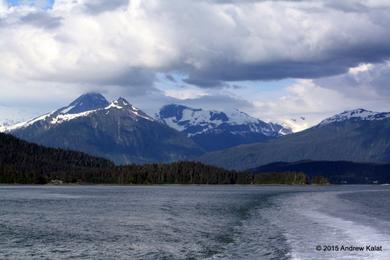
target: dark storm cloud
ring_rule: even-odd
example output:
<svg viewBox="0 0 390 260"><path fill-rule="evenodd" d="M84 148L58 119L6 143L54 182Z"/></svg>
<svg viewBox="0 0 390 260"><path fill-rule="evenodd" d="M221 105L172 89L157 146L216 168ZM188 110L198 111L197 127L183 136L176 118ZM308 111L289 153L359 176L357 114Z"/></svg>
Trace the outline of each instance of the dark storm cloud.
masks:
<svg viewBox="0 0 390 260"><path fill-rule="evenodd" d="M106 78L96 81L96 84L103 85L111 85L126 86L135 88L139 90L139 92L146 92L147 88L153 86L156 79L156 74L154 71L141 68L133 68L124 72L119 75L115 75L110 78Z"/></svg>
<svg viewBox="0 0 390 260"><path fill-rule="evenodd" d="M208 88L218 88L222 87L226 85L225 83L219 80L217 80L207 79L207 77L203 77L199 76L201 77L190 77L183 80L185 83L196 86Z"/></svg>
<svg viewBox="0 0 390 260"><path fill-rule="evenodd" d="M284 61L279 63L267 64L254 64L250 65L242 64L228 64L222 61L220 66L216 66L203 70L194 70L189 73L189 78L184 80L187 83L207 88L210 87L221 87L225 86L224 81L262 80L277 80L287 78L318 78L326 76L344 73L350 67L356 65L357 61L354 59L350 60L339 60L324 62L298 62Z"/></svg>
<svg viewBox="0 0 390 260"><path fill-rule="evenodd" d="M373 42L371 38L364 42L358 43L353 47L343 49L341 45L336 47L340 49L330 51L318 59L314 59L310 61L300 61L282 60L271 62L262 62L250 64L241 63L223 59L213 62L213 65L200 69L188 69L189 77L184 81L190 84L207 88L210 87L219 87L224 86L224 81L261 80L277 80L287 78L300 78L313 79L346 73L350 67L354 67L362 63L381 63L387 60L390 56L390 37L385 35L379 42Z"/></svg>

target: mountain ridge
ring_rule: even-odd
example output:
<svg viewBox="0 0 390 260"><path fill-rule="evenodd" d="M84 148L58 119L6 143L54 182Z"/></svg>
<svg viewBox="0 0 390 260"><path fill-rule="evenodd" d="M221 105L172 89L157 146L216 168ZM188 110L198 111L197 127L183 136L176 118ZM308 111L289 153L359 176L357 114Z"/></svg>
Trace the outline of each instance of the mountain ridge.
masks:
<svg viewBox="0 0 390 260"><path fill-rule="evenodd" d="M323 120L317 125L314 127L322 127L329 124L341 122L348 120L361 120L366 121L383 120L389 118L390 118L390 112L376 112L360 108L359 108L351 110L347 110L343 112L330 117Z"/></svg>
<svg viewBox="0 0 390 260"><path fill-rule="evenodd" d="M291 130L284 127L278 124L272 123L267 123L236 109L231 112L226 112L214 110L206 110L199 108L192 108L187 106L176 104L169 104L162 107L156 117L160 121L169 126L185 134L204 149L208 151L212 151L227 148L241 144L260 142L273 138L291 133Z"/></svg>
<svg viewBox="0 0 390 260"><path fill-rule="evenodd" d="M382 118L379 120L356 120L356 118L350 118L316 126L294 134L285 136L262 143L238 146L220 151L212 152L201 156L199 160L205 163L222 167L239 170L258 167L258 166L278 161L290 162L304 160L325 160L334 161L341 160L357 162L390 162L390 118Z"/></svg>
<svg viewBox="0 0 390 260"><path fill-rule="evenodd" d="M206 110L174 104L164 106L155 119L121 97L109 103L100 93L88 93L81 96L66 106L28 121L11 126L5 126L7 132L28 141L52 147L76 150L107 158L119 164L138 163L168 162L198 158L203 162L231 169L245 169L276 161L321 160L343 160L365 162L387 162L390 158L390 113L358 109L346 111L323 120L320 124L300 132L292 134L280 133L286 130L281 125L264 122L237 110L230 113L213 110Z"/></svg>

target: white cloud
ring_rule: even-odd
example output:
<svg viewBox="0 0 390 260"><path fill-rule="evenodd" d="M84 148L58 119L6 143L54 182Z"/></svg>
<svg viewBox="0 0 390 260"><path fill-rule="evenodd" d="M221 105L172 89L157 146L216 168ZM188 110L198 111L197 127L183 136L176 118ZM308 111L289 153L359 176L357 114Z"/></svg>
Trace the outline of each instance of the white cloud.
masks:
<svg viewBox="0 0 390 260"><path fill-rule="evenodd" d="M372 102L377 101L390 100L390 91L388 82L390 81L390 62L384 62L379 64L361 65L355 68L351 68L348 73L340 75L314 80L316 84L324 88L336 90L346 96L351 97L369 100Z"/></svg>
<svg viewBox="0 0 390 260"><path fill-rule="evenodd" d="M283 122L292 127L295 131L299 131L315 125L325 118L344 111L359 108L364 108L379 112L386 111L390 111L390 91L388 87L388 83L390 78L390 65L381 64L383 65L374 65L367 69L362 66L354 73L348 73L338 76L323 78L319 80L299 80L294 84L288 87L285 93L280 95L280 97L272 100L254 102L253 114L261 118L271 120L269 121ZM299 118L304 116L305 120Z"/></svg>
<svg viewBox="0 0 390 260"><path fill-rule="evenodd" d="M0 18L7 12L8 8L7 2L4 0L0 0Z"/></svg>
<svg viewBox="0 0 390 260"><path fill-rule="evenodd" d="M309 123L306 119L306 118L301 116L301 117L296 118L292 118L281 120L280 123L284 126L290 128L294 133L302 131L312 126L313 125L313 121Z"/></svg>
<svg viewBox="0 0 390 260"><path fill-rule="evenodd" d="M363 64L359 64L359 65L355 67L349 68L348 73L354 75L356 75L360 73L365 72L371 69L372 69L373 65L374 64L364 63Z"/></svg>
<svg viewBox="0 0 390 260"><path fill-rule="evenodd" d="M257 112L256 116L272 121L288 123L297 130L301 130L317 123L325 117L332 115L344 109L346 106L351 105L351 101L342 96L338 92L320 87L314 84L312 80L300 80L288 87L284 95L274 100L254 102ZM297 120L301 117L305 117L306 120ZM298 121L293 124L292 123L294 119Z"/></svg>
<svg viewBox="0 0 390 260"><path fill-rule="evenodd" d="M168 89L164 91L165 96L171 97L176 99L183 100L189 99L202 97L208 95L208 93L204 90L192 87L184 87L186 88L178 89Z"/></svg>

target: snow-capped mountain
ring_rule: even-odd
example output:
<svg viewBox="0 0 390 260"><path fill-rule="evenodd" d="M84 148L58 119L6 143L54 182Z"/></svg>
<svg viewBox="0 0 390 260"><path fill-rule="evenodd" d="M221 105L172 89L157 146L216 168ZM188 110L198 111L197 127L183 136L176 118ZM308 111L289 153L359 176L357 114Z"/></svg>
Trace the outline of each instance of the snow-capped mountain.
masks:
<svg viewBox="0 0 390 260"><path fill-rule="evenodd" d="M200 153L201 149L183 134L159 122L131 104L122 97L110 103L100 94L94 93L89 93L79 97L69 105L52 112L22 123L17 124L8 129L10 133L28 141L52 147L58 147L80 151L108 158L118 163L147 162L164 162L183 159Z"/></svg>
<svg viewBox="0 0 390 260"><path fill-rule="evenodd" d="M78 98L70 104L55 111L24 122L10 125L4 130L9 131L13 131L31 126L40 126L46 129L50 128L68 121L83 117L86 117L95 113L106 111L107 114L114 109L126 111L129 117L135 120L144 119L154 121L154 119L130 104L124 99L120 98L110 103L100 94L96 93L87 93Z"/></svg>
<svg viewBox="0 0 390 260"><path fill-rule="evenodd" d="M179 131L184 133L202 147L208 150L216 150L231 147L237 145L264 141L274 137L285 135L291 133L291 130L284 127L278 124L264 122L238 110L229 113L218 111L213 111L191 108L186 106L174 104L163 106L156 116L158 120L171 127Z"/></svg>
<svg viewBox="0 0 390 260"><path fill-rule="evenodd" d="M0 121L0 132L5 132L14 125L18 123L18 122L15 121L11 119L5 119Z"/></svg>
<svg viewBox="0 0 390 260"><path fill-rule="evenodd" d="M349 120L358 121L366 121L383 120L389 118L390 118L390 112L375 112L359 108L354 110L345 111L339 114L337 114L324 120L318 124L318 127L322 127L331 124L345 121Z"/></svg>

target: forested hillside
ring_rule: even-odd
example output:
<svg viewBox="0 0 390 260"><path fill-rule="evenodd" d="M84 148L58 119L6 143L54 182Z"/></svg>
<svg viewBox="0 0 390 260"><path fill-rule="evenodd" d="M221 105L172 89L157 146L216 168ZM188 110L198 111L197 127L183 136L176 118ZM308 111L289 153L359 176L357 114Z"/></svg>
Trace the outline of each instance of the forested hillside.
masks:
<svg viewBox="0 0 390 260"><path fill-rule="evenodd" d="M72 173L89 169L106 169L114 167L113 163L105 159L90 156L84 153L64 150L60 149L47 148L39 145L29 143L18 139L10 135L0 133L0 183L38 183L43 182L42 176L49 173L60 172Z"/></svg>
<svg viewBox="0 0 390 260"><path fill-rule="evenodd" d="M17 184L73 183L84 184L120 184L124 185L135 184L304 184L313 182L302 173L293 172L287 173L269 173L260 176L250 172L243 172L231 171L197 162L178 162L167 164L155 164L116 166L108 160L90 156L83 153L49 148L25 142L12 136L0 133L0 183Z"/></svg>
<svg viewBox="0 0 390 260"><path fill-rule="evenodd" d="M259 175L263 173L276 172L301 172L310 178L317 178L322 176L334 184L371 184L376 183L381 184L386 183L390 183L390 164L366 163L359 163L344 161L300 161L291 163L285 162L281 162L273 163L258 167L251 170L250 171Z"/></svg>
<svg viewBox="0 0 390 260"><path fill-rule="evenodd" d="M304 160L323 161L349 161L371 163L390 163L390 117L382 120L348 120L314 127L298 133L285 136L262 143L238 146L228 149L206 154L199 158L203 163L218 166L223 168L240 170L257 167L274 162L292 162Z"/></svg>

